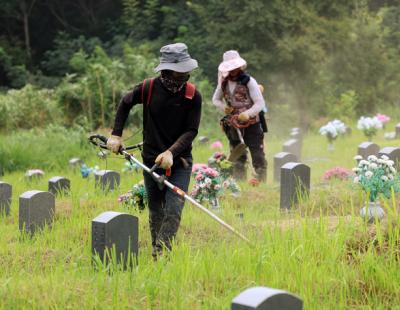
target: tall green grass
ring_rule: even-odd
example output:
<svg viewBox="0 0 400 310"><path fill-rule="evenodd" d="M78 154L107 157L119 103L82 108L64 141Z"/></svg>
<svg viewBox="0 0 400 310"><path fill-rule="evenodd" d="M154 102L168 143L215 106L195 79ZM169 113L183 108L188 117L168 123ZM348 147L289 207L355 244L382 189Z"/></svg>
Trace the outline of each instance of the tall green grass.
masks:
<svg viewBox="0 0 400 310"><path fill-rule="evenodd" d="M12 132L0 135L0 166L4 171L9 172L18 170L33 169L51 170L62 169L71 157L88 158L91 153L87 139L88 135L81 127L77 127L70 129L54 125L50 125L45 129L34 129L23 131Z"/></svg>
<svg viewBox="0 0 400 310"><path fill-rule="evenodd" d="M267 140L267 151L270 164L268 183L256 188L241 182L242 196L236 199L228 196L221 200L222 208L221 217L253 241L255 247L251 248L191 205L186 204L181 225L173 252L157 262L152 261L147 211L141 212L118 205L117 197L143 178L140 173L122 174L120 190L107 194L95 190L93 176L83 180L78 171L71 170L63 158L58 165L49 165L44 179L31 183L25 182L22 170L7 174L1 179L13 184L13 198L10 217L0 218L0 306L4 309L182 309L229 309L232 298L248 287L260 285L283 289L296 294L304 300L305 309L396 309L400 303L400 283L398 197L383 202L387 215L385 222L372 226L365 223L357 216L365 201L363 195L356 191L351 182L322 183L322 175L325 170L334 166L352 167L357 145L364 139L355 131L353 136L338 140L332 153L326 152L326 143L323 137L312 135L305 137L303 160L311 166L312 188L310 197L288 212L279 212L279 187L272 182L272 156L281 149L282 140ZM139 217L139 265L132 270L122 271L117 268L112 272L93 269L91 253L91 220L102 212L110 210L130 213ZM32 238L22 238L18 230L18 196L29 189L47 190L47 180L54 174L63 175L71 179L72 195L56 198L56 216L54 224ZM85 159L89 166L97 164L102 168L121 170L125 161L113 155L102 161L95 156L98 150L85 147L83 154L94 153ZM195 162L205 162L211 153L207 145L203 145L194 144ZM378 137L377 141L382 147L393 143ZM54 159L50 149L43 146L49 159ZM26 156L31 156L31 152L25 152Z"/></svg>

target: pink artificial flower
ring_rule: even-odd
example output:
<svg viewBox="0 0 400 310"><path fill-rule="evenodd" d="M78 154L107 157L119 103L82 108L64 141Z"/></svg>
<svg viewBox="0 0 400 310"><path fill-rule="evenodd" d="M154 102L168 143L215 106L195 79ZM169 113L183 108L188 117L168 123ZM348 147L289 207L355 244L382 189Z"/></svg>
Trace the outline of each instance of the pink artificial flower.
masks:
<svg viewBox="0 0 400 310"><path fill-rule="evenodd" d="M325 172L323 178L326 181L335 178L341 180L345 180L354 175L353 174L350 170L340 167L335 167L330 169Z"/></svg>
<svg viewBox="0 0 400 310"><path fill-rule="evenodd" d="M390 121L390 117L386 115L378 113L376 116L379 121L383 124L384 124Z"/></svg>
<svg viewBox="0 0 400 310"><path fill-rule="evenodd" d="M211 177L217 177L219 175L218 171L215 170L215 169L208 167L209 168L205 169L206 176L207 175Z"/></svg>
<svg viewBox="0 0 400 310"><path fill-rule="evenodd" d="M195 163L192 168L192 173L195 173L208 167L206 166L208 165L201 163Z"/></svg>
<svg viewBox="0 0 400 310"><path fill-rule="evenodd" d="M202 174L198 174L195 178L196 181L198 182L204 179L204 176Z"/></svg>
<svg viewBox="0 0 400 310"><path fill-rule="evenodd" d="M210 147L211 149L216 150L218 149L221 150L223 149L223 145L221 141L216 141L212 143Z"/></svg>
<svg viewBox="0 0 400 310"><path fill-rule="evenodd" d="M216 160L217 159L221 158L224 154L221 152L215 152L213 156Z"/></svg>

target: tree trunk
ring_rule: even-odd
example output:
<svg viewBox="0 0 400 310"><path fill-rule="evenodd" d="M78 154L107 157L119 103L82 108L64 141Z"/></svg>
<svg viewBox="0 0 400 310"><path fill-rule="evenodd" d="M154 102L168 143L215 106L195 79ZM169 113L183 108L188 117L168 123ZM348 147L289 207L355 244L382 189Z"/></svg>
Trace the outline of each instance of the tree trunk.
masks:
<svg viewBox="0 0 400 310"><path fill-rule="evenodd" d="M25 1L22 1L21 6L20 6L22 14L24 27L25 44L26 48L26 53L29 61L30 59L31 61L31 53L30 40L29 21L29 10Z"/></svg>

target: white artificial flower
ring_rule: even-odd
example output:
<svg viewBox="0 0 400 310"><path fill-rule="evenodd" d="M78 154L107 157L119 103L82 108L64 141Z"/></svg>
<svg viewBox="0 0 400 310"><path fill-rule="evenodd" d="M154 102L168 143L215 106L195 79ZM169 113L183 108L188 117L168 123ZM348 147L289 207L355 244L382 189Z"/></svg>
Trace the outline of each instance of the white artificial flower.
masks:
<svg viewBox="0 0 400 310"><path fill-rule="evenodd" d="M381 177L382 182L383 181L388 181L388 177L384 175Z"/></svg>
<svg viewBox="0 0 400 310"><path fill-rule="evenodd" d="M389 180L393 180L394 178L395 177L391 174L387 174L389 175L387 176Z"/></svg>
<svg viewBox="0 0 400 310"><path fill-rule="evenodd" d="M361 116L357 123L357 128L361 130L367 130L373 128L378 129L382 129L383 127L383 125L381 121L376 117L370 118L372 117L367 117Z"/></svg>
<svg viewBox="0 0 400 310"><path fill-rule="evenodd" d="M396 173L396 169L394 167L390 167L390 171L394 174Z"/></svg>
<svg viewBox="0 0 400 310"><path fill-rule="evenodd" d="M207 184L211 184L212 182L213 181L209 178L205 178L204 183Z"/></svg>
<svg viewBox="0 0 400 310"><path fill-rule="evenodd" d="M329 122L325 125L323 126L319 129L319 133L322 135L326 135L329 134L332 138L336 138L339 134L344 134L346 131L346 127L344 123L339 120L335 119L335 120Z"/></svg>
<svg viewBox="0 0 400 310"><path fill-rule="evenodd" d="M367 178L371 178L373 176L373 172L368 170L369 171L366 171L365 175Z"/></svg>
<svg viewBox="0 0 400 310"><path fill-rule="evenodd" d="M375 163L371 163L369 167L373 170L377 169L378 167L379 166Z"/></svg>
<svg viewBox="0 0 400 310"><path fill-rule="evenodd" d="M382 155L381 158L382 159L386 161L390 159L389 158L387 155Z"/></svg>
<svg viewBox="0 0 400 310"><path fill-rule="evenodd" d="M360 155L357 155L352 159L357 160L361 160L364 158Z"/></svg>
<svg viewBox="0 0 400 310"><path fill-rule="evenodd" d="M360 171L360 168L352 168L353 173L354 172L356 172Z"/></svg>
<svg viewBox="0 0 400 310"><path fill-rule="evenodd" d="M392 160L387 160L386 163L388 166L393 166L394 165L394 161Z"/></svg>
<svg viewBox="0 0 400 310"><path fill-rule="evenodd" d="M369 165L369 162L365 160L361 160L359 163L359 166Z"/></svg>
<svg viewBox="0 0 400 310"><path fill-rule="evenodd" d="M369 155L367 159L369 160L367 161L373 161L373 162L377 161L378 158L374 155Z"/></svg>
<svg viewBox="0 0 400 310"><path fill-rule="evenodd" d="M355 183L359 183L359 177L354 177L353 182Z"/></svg>

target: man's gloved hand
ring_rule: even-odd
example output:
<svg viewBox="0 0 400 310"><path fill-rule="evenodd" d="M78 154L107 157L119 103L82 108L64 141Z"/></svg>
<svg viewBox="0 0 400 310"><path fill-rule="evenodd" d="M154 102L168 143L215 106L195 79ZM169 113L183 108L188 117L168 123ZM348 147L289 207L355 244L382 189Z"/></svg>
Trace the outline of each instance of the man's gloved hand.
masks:
<svg viewBox="0 0 400 310"><path fill-rule="evenodd" d="M234 108L230 106L227 105L225 108L225 114L229 115L230 113L231 115L234 110Z"/></svg>
<svg viewBox="0 0 400 310"><path fill-rule="evenodd" d="M155 163L159 165L159 167L166 170L171 168L173 164L173 156L171 152L171 151L168 150L158 155L155 161Z"/></svg>
<svg viewBox="0 0 400 310"><path fill-rule="evenodd" d="M118 154L119 151L122 145L122 139L120 136L112 135L108 138L107 143L107 148L113 152Z"/></svg>
<svg viewBox="0 0 400 310"><path fill-rule="evenodd" d="M248 121L249 121L250 117L247 112L243 112L239 114L238 119L239 121L244 123Z"/></svg>

